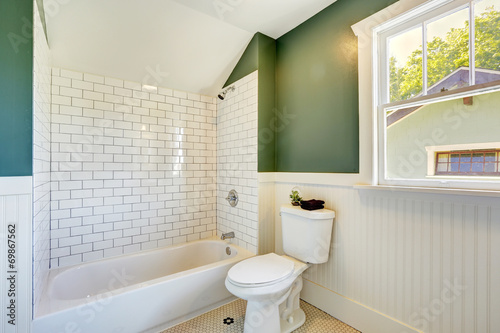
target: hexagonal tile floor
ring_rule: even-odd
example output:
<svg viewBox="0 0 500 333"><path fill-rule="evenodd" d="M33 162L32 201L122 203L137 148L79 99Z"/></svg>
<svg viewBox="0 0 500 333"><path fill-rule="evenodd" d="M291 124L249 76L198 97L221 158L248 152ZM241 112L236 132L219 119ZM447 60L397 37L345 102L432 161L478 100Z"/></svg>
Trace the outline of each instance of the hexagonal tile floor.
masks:
<svg viewBox="0 0 500 333"><path fill-rule="evenodd" d="M163 331L160 333L187 333L191 332L216 333L239 333L243 332L245 310L246 306L246 301L239 299L235 301L173 327ZM358 333L360 332L308 303L301 300L301 307L304 311L306 315L306 323L293 332L300 333Z"/></svg>

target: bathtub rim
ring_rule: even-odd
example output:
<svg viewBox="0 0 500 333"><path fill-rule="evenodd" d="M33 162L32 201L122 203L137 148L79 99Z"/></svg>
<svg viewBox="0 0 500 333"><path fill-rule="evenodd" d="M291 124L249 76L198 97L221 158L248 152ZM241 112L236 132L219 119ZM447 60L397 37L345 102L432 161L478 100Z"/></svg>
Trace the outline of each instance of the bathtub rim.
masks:
<svg viewBox="0 0 500 333"><path fill-rule="evenodd" d="M211 237L204 239L198 240L151 249L128 254L124 254L120 255L79 264L51 269L45 282L41 300L35 312L34 319L40 318L68 310L72 308L100 301L106 298L108 293L111 293L111 297L120 294L137 290L142 288L146 288L160 283L181 278L189 274L195 274L210 270L220 266L237 262L257 255L235 244L221 240L216 237ZM109 291L105 291L88 297L73 299L57 299L52 296L50 288L55 277L67 270L77 269L97 263L101 263L114 260L125 257L139 257L154 252L180 248L201 242L217 243L234 248L238 251L236 256L193 268L183 271L146 281L129 285Z"/></svg>

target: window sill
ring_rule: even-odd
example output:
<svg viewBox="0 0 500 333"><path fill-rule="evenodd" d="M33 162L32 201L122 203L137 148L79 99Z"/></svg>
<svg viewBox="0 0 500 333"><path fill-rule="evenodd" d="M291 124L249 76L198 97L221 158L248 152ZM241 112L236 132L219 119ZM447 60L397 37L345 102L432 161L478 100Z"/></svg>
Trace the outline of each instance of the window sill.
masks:
<svg viewBox="0 0 500 333"><path fill-rule="evenodd" d="M492 190L467 189L451 188L422 187L410 186L379 185L371 185L359 184L354 186L355 189L364 190L377 190L401 192L422 193L438 194L457 195L473 196L492 197L500 197L500 191Z"/></svg>

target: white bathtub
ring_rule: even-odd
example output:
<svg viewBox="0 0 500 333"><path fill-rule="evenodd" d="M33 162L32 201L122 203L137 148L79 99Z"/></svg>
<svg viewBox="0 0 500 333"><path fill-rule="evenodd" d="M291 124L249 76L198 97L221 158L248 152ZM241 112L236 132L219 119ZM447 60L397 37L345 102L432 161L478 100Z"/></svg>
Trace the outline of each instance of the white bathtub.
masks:
<svg viewBox="0 0 500 333"><path fill-rule="evenodd" d="M224 281L228 271L236 262L254 255L248 251L237 246L216 240L202 240L155 250L98 261L70 267L51 270L40 306L33 324L33 333L121 333L156 332L207 311L235 299L225 288ZM230 255L226 254L226 249L229 245L231 251Z"/></svg>

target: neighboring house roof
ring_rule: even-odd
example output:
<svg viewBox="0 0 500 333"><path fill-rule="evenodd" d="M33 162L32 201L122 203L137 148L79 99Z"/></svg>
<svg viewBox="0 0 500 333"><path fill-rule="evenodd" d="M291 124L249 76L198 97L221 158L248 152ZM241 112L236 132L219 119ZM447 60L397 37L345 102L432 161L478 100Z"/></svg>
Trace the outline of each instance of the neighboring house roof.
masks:
<svg viewBox="0 0 500 333"><path fill-rule="evenodd" d="M464 87L469 85L469 67L460 67L430 87L428 89L428 94L435 94L443 90L450 90ZM500 71L486 69L476 68L475 73L476 84L480 84L500 80ZM420 109L424 106L417 106L413 107L396 110L387 116L387 126L388 127L407 116Z"/></svg>

